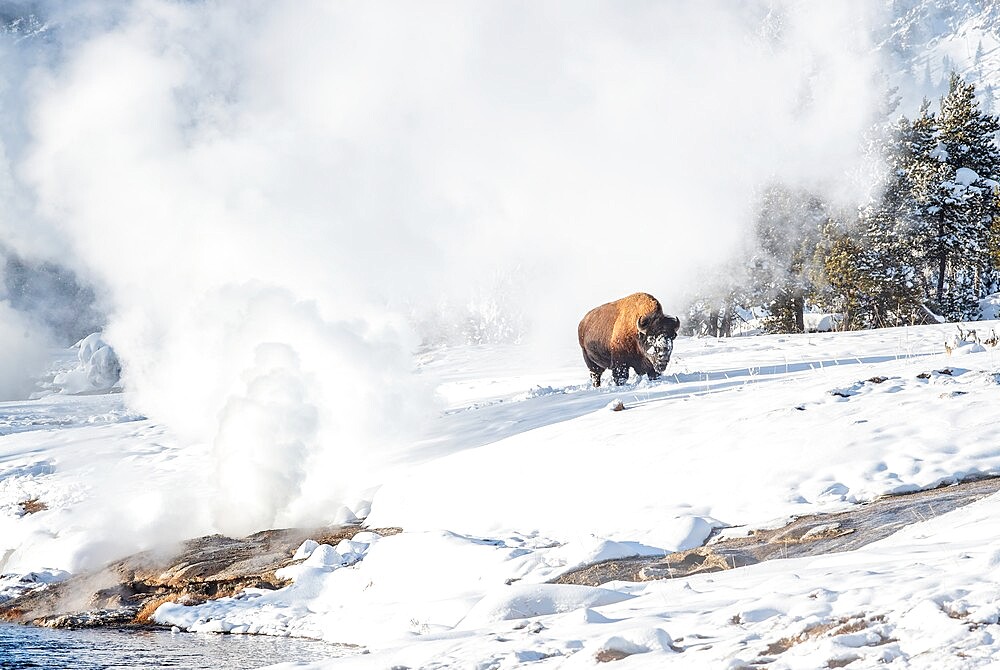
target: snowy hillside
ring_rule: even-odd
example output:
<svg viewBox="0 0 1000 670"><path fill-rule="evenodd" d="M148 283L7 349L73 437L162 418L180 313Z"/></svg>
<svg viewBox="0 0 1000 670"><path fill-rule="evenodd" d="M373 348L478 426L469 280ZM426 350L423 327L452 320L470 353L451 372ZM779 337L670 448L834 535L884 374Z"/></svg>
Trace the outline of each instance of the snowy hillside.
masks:
<svg viewBox="0 0 1000 670"><path fill-rule="evenodd" d="M976 85L989 110L997 113L996 89L1000 88L1000 4L986 0L894 0L888 3L890 24L876 28L875 39L880 48L892 57L895 83L901 86L909 108L919 104L921 96L934 99L946 92L950 72L954 70ZM914 111L904 112L912 116Z"/></svg>
<svg viewBox="0 0 1000 670"><path fill-rule="evenodd" d="M474 347L438 351L425 357L420 373L438 392L444 411L427 426L423 440L380 473L382 481L371 500L370 527L402 527L402 533L384 537L366 532L334 548L307 543L283 576L296 582L277 592L257 590L195 607L166 604L155 615L163 623L194 631L299 635L364 647L368 652L317 667L596 667L601 659L628 658L628 667L732 667L767 661L775 667L812 668L861 658L858 668L893 660L931 669L958 658L964 668L1000 657L1000 595L993 579L1000 553L1000 497L994 496L927 522L915 517L906 531L856 551L812 559L778 560L732 571L643 584L609 583L600 588L545 583L575 567L598 560L668 552L701 545L715 528L728 536L780 525L794 516L843 510L877 497L1000 473L995 427L1000 418L1000 349L959 338L954 324L854 333L773 336L725 340L681 338L664 380L591 390L575 351L544 366L526 364L522 347ZM0 444L3 571L56 581L71 571L209 527L203 513L211 497L204 446L179 444L164 427L124 411L116 395L49 397L0 407L8 434ZM984 341L1000 324L974 324ZM42 510L25 511L28 499Z"/></svg>

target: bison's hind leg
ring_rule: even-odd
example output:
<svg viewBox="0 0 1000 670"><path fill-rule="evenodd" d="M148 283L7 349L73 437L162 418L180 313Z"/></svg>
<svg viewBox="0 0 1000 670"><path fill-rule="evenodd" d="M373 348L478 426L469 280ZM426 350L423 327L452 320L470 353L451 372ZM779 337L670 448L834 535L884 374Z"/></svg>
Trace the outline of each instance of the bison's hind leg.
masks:
<svg viewBox="0 0 1000 670"><path fill-rule="evenodd" d="M600 380L605 368L596 363L590 358L584 349L583 356L586 364L590 372L590 374L594 387L600 387Z"/></svg>

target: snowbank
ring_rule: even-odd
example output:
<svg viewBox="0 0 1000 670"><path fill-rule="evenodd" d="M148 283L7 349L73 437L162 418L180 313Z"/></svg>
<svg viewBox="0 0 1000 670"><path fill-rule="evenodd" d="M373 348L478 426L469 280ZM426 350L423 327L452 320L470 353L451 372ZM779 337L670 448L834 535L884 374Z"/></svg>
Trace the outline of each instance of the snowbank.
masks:
<svg viewBox="0 0 1000 670"><path fill-rule="evenodd" d="M1000 293L994 293L982 299L979 304L981 319L986 320L993 320L1000 319Z"/></svg>
<svg viewBox="0 0 1000 670"><path fill-rule="evenodd" d="M806 332L814 333L815 332L829 332L834 330L842 320L843 315L834 313L806 312L803 317L804 328Z"/></svg>
<svg viewBox="0 0 1000 670"><path fill-rule="evenodd" d="M107 392L118 388L121 374L121 364L112 347L103 340L100 333L92 333L72 346L77 352L77 364L70 369L58 372L53 379L52 384L60 393L75 394Z"/></svg>

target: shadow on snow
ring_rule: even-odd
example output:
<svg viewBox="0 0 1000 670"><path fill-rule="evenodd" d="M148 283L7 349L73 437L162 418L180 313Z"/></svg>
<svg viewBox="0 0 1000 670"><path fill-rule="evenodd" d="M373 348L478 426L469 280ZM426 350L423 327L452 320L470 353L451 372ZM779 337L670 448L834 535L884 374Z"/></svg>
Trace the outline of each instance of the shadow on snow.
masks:
<svg viewBox="0 0 1000 670"><path fill-rule="evenodd" d="M436 458L463 450L477 448L522 433L577 418L605 408L615 399L620 399L628 406L635 407L665 400L720 392L737 387L781 379L786 375L815 372L838 367L881 363L900 359L896 354L787 363L712 371L679 373L664 376L653 382L645 380L623 386L592 388L588 385L538 389L538 393L527 392L515 397L448 411L436 419L428 430L428 435L409 450L406 458ZM932 354L910 354L905 358L919 358Z"/></svg>

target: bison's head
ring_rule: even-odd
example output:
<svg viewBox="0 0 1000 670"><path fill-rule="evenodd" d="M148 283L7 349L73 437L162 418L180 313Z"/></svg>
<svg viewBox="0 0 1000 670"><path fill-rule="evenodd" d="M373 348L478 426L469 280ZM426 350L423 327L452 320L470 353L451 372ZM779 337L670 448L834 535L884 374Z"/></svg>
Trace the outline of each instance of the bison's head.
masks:
<svg viewBox="0 0 1000 670"><path fill-rule="evenodd" d="M677 317L656 313L640 317L637 321L637 334L639 346L658 374L662 373L668 365L672 352L674 339L676 338L680 323Z"/></svg>

